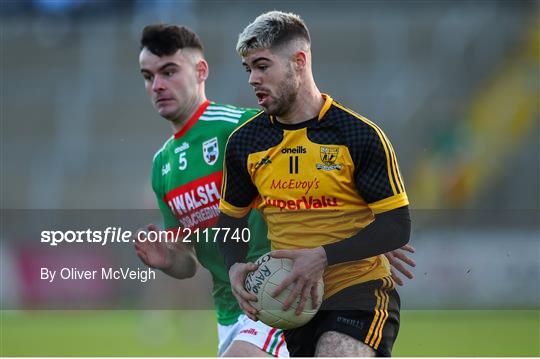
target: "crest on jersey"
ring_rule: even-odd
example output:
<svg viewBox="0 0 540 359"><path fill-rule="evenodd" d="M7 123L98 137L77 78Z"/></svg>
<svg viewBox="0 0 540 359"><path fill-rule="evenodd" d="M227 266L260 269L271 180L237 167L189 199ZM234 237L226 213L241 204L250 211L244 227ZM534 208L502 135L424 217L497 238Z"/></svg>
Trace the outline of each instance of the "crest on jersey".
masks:
<svg viewBox="0 0 540 359"><path fill-rule="evenodd" d="M206 141L202 143L203 151L203 156L205 161L208 165L212 165L216 163L219 156L218 138L216 137Z"/></svg>
<svg viewBox="0 0 540 359"><path fill-rule="evenodd" d="M342 168L342 164L337 164L335 163L338 157L339 153L339 147L321 146L320 149L320 156L322 163L317 163L315 168L320 169L328 171L336 169L339 170Z"/></svg>

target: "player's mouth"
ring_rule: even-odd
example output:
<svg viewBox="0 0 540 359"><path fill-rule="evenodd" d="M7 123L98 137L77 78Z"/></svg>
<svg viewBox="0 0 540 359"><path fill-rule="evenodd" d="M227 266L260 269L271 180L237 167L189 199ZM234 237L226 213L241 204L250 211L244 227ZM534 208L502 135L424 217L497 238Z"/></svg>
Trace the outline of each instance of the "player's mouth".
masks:
<svg viewBox="0 0 540 359"><path fill-rule="evenodd" d="M270 97L268 93L261 91L256 91L255 94L258 99L258 104L261 106L265 106L265 105L268 101L269 97Z"/></svg>
<svg viewBox="0 0 540 359"><path fill-rule="evenodd" d="M172 100L174 99L170 98L162 97L164 98L159 98L155 100L155 104L158 105L160 105Z"/></svg>

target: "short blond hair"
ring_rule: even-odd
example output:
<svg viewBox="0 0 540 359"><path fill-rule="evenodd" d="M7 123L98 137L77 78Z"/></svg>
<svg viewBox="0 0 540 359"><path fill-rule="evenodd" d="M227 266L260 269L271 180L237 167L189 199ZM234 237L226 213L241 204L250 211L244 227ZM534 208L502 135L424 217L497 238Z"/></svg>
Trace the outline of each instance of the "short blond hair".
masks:
<svg viewBox="0 0 540 359"><path fill-rule="evenodd" d="M307 45L306 51L310 48L310 36L307 27L302 19L296 14L277 11L270 11L260 15L240 33L236 47L236 51L242 56L254 50L271 49L285 45L293 41L300 40Z"/></svg>

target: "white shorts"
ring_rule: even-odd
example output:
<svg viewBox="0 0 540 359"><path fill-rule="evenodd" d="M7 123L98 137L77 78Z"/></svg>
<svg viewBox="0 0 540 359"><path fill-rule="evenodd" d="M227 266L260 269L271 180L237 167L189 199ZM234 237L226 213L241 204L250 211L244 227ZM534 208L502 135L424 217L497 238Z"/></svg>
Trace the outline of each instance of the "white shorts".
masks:
<svg viewBox="0 0 540 359"><path fill-rule="evenodd" d="M218 324L218 337L219 341L218 350L218 355L221 356L233 341L241 340L252 344L273 356L280 357L289 357L289 353L286 346L283 331L279 329L272 328L268 326L260 321L255 322L248 318L246 315L242 314L236 323L229 325L222 325Z"/></svg>

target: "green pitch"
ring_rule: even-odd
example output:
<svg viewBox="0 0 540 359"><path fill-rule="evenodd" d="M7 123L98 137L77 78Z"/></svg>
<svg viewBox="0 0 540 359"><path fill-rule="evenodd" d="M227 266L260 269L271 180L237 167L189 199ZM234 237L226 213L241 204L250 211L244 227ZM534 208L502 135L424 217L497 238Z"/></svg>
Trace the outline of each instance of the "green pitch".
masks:
<svg viewBox="0 0 540 359"><path fill-rule="evenodd" d="M217 344L216 325L213 311L2 311L0 340L0 356L215 356ZM402 312L402 326L394 351L394 356L540 356L540 310L469 311L447 310L428 311L410 310Z"/></svg>

